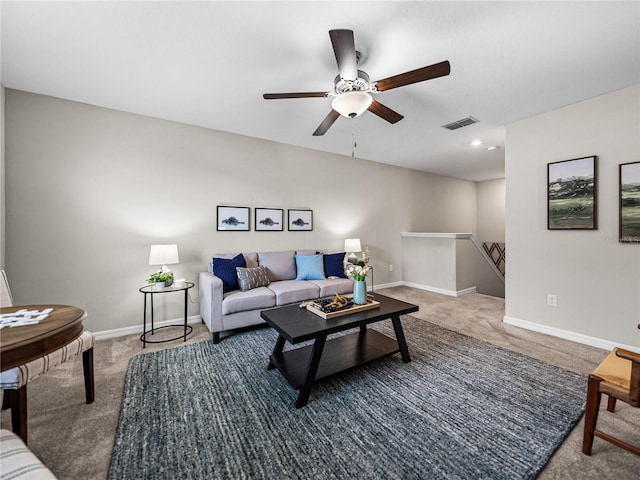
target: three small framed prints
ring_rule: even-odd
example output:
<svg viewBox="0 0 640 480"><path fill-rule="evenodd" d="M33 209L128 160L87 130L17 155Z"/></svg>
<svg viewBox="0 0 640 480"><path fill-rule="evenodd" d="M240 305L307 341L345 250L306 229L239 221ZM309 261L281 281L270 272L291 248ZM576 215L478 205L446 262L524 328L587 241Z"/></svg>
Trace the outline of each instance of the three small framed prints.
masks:
<svg viewBox="0 0 640 480"><path fill-rule="evenodd" d="M250 231L250 207L222 206L217 206L217 231ZM254 213L255 223L255 231L283 231L285 222L284 217L284 209L262 208L256 208ZM288 231L313 231L313 214L312 210L288 209L287 219Z"/></svg>

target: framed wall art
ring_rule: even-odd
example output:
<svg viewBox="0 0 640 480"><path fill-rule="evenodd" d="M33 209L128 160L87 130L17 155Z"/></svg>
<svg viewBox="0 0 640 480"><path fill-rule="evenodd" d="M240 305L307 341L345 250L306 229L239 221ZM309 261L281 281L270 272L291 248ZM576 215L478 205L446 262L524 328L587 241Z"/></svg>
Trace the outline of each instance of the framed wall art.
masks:
<svg viewBox="0 0 640 480"><path fill-rule="evenodd" d="M640 162L634 162L619 165L619 208L620 212L619 219L619 241L623 243L640 243Z"/></svg>
<svg viewBox="0 0 640 480"><path fill-rule="evenodd" d="M597 230L597 156L590 156L581 158L550 163L548 165L548 230Z"/></svg>
<svg viewBox="0 0 640 480"><path fill-rule="evenodd" d="M283 231L283 209L255 208L255 231Z"/></svg>
<svg viewBox="0 0 640 480"><path fill-rule="evenodd" d="M250 207L218 206L217 209L217 231L250 231Z"/></svg>
<svg viewBox="0 0 640 480"><path fill-rule="evenodd" d="M312 210L306 210L288 209L288 231L309 231L313 230L313 214Z"/></svg>

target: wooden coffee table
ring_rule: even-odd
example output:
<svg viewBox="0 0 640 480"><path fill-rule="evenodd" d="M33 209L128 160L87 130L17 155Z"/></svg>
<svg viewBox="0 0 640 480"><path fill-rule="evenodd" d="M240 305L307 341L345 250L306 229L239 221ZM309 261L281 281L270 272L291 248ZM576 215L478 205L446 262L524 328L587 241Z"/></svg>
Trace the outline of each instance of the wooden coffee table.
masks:
<svg viewBox="0 0 640 480"><path fill-rule="evenodd" d="M374 360L400 352L404 363L410 362L410 357L399 316L418 311L419 306L377 294L372 297L381 304L378 308L326 320L297 305L286 306L262 311L261 316L279 335L268 364L267 369L277 368L295 389L300 389L295 406L300 408L306 405L314 382L335 374L367 363ZM366 325L388 319L392 320L396 339L391 338L375 330L367 329ZM286 342L295 344L313 339L312 345L286 351L282 351ZM360 330L327 341L327 335L355 328Z"/></svg>

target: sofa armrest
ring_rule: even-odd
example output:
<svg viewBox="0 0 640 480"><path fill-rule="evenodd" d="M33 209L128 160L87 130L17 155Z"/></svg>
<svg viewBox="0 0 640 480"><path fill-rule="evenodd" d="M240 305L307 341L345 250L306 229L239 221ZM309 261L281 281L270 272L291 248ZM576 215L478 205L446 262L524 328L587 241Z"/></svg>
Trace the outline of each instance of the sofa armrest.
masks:
<svg viewBox="0 0 640 480"><path fill-rule="evenodd" d="M224 330L222 318L223 283L221 279L208 272L200 272L199 277L200 309L200 314L203 320L211 332L220 332Z"/></svg>

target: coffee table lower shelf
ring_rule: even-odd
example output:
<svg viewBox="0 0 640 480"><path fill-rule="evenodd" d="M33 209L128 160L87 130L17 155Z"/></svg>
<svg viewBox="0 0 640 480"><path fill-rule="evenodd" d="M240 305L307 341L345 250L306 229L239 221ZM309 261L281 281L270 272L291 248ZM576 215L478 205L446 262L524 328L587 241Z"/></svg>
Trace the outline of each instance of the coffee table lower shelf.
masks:
<svg viewBox="0 0 640 480"><path fill-rule="evenodd" d="M319 380L340 372L362 365L374 360L400 352L397 340L391 338L375 330L367 329L337 337L326 342L314 380ZM311 356L313 345L302 347L270 355L271 365L278 369L295 389L300 389L305 383L309 361Z"/></svg>

